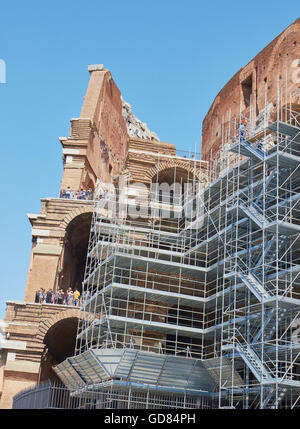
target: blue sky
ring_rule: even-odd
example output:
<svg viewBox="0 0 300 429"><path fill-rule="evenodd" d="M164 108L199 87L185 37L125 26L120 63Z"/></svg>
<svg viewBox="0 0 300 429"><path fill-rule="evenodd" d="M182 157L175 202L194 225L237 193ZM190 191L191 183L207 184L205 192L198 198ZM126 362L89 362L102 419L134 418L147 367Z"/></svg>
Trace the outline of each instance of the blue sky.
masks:
<svg viewBox="0 0 300 429"><path fill-rule="evenodd" d="M5 316L5 300L23 300L31 247L31 228L25 213L39 213L41 197L57 197L62 173L61 148L57 137L69 135L69 119L79 116L89 77L87 65L100 63L110 70L126 101L130 103L136 116L146 123L164 141L175 143L180 150L192 149L201 142L201 123L216 94L232 76L300 15L299 0L292 0L285 6L279 1L255 1L247 2L233 1L159 0L95 1L62 0L0 2L0 58L6 62L7 84L0 84L1 200L1 247L0 319Z"/></svg>

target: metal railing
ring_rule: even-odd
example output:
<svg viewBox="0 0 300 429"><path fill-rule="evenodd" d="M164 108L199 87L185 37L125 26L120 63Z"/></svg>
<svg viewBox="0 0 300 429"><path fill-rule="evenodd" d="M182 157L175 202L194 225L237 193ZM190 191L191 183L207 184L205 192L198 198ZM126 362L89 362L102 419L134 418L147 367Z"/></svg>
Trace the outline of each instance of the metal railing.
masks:
<svg viewBox="0 0 300 429"><path fill-rule="evenodd" d="M82 408L84 402L79 398L71 397L69 390L59 381L52 382L48 380L32 388L27 389L14 396L12 409L17 409L77 409Z"/></svg>

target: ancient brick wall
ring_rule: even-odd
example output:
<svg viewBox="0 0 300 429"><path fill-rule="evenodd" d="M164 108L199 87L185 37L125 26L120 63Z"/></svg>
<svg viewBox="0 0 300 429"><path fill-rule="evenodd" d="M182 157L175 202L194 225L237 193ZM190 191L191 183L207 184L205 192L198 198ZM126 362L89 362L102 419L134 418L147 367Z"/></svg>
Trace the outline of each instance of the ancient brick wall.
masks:
<svg viewBox="0 0 300 429"><path fill-rule="evenodd" d="M42 358L46 345L44 342L45 337L50 329L54 329L62 321L69 323L70 320L78 320L79 309L75 307L70 307L62 305L44 304L39 304L8 301L5 322L7 323L6 334L7 339L3 341L2 357L0 368L1 377L0 378L0 408L11 408L13 397L18 392L36 384L40 377ZM64 340L63 336L63 331L58 329L56 333L58 343Z"/></svg>
<svg viewBox="0 0 300 429"><path fill-rule="evenodd" d="M277 81L280 88L279 101L281 107L290 102L295 105L300 105L299 79L296 78L296 60L300 61L300 19L298 19L285 30L244 67L236 73L218 94L203 121L202 130L202 158L208 161L210 157L214 158L219 151L222 143L222 128L224 142L226 128L229 118L239 118L240 112L245 117L250 117L250 94L251 96L251 114L254 118L255 126L259 126L265 107L265 99L267 94L267 103L270 110L270 120L276 120L278 89Z"/></svg>

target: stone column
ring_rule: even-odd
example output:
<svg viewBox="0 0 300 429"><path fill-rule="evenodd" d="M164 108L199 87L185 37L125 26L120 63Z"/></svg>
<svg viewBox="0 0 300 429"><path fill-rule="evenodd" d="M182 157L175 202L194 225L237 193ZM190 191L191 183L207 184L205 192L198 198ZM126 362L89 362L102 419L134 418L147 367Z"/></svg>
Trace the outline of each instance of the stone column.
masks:
<svg viewBox="0 0 300 429"><path fill-rule="evenodd" d="M32 249L31 264L29 271L24 300L27 302L34 302L36 289L37 290L42 286L45 290L54 289L59 261L62 251L62 247L57 244L47 244L39 243Z"/></svg>

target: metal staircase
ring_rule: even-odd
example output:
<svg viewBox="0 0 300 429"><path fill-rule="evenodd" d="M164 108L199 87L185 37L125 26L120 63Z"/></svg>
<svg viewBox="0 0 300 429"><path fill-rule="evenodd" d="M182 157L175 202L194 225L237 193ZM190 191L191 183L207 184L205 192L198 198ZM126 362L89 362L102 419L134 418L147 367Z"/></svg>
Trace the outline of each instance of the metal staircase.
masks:
<svg viewBox="0 0 300 429"><path fill-rule="evenodd" d="M268 293L257 279L250 273L246 274L242 273L239 273L239 275L242 280L253 293L261 302L263 298L269 298L270 296Z"/></svg>
<svg viewBox="0 0 300 429"><path fill-rule="evenodd" d="M250 158L254 158L259 161L263 161L265 157L265 152L261 149L257 147L254 146L254 145L247 141L243 142L239 142L233 145L230 149L233 152Z"/></svg>
<svg viewBox="0 0 300 429"><path fill-rule="evenodd" d="M271 340L275 332L276 328L275 329L276 321L276 308L271 308L268 313L267 317L264 320L263 324L255 335L251 343L254 344L259 342L260 340L264 342ZM279 308L278 311L278 324L283 320L286 315L287 309L285 308Z"/></svg>
<svg viewBox="0 0 300 429"><path fill-rule="evenodd" d="M262 405L262 408L269 408L273 409L278 408L287 392L287 388L283 387L279 388L278 389L278 397L276 397L276 389L274 388L271 389L269 393L266 397Z"/></svg>
<svg viewBox="0 0 300 429"><path fill-rule="evenodd" d="M229 279L234 277L235 276L239 277L240 279L255 296L261 302L265 299L270 298L270 294L266 291L260 282L254 276L254 275L249 272L247 273L240 271L233 271L224 275L224 278Z"/></svg>
<svg viewBox="0 0 300 429"><path fill-rule="evenodd" d="M249 368L258 381L261 382L262 378L265 381L271 381L273 377L271 376L269 372L265 367L262 362L257 355L253 350L248 344L241 344L235 337L234 343L223 345L222 349L226 351L234 351L234 353L239 355L243 360Z"/></svg>
<svg viewBox="0 0 300 429"><path fill-rule="evenodd" d="M272 368L280 368L277 355L274 361L270 358L278 346L272 341L278 329L282 326L286 326L290 309L283 306L279 296L274 302L275 295L267 287L267 281L268 275L283 257L286 246L288 235L294 233L289 231L291 221L282 220L279 210L275 213L272 209L278 202L278 188L286 183L289 172L288 165L283 165L272 170L272 164L266 161L268 154L255 147L248 142L238 142L230 150L241 155L248 157L253 168L259 163L262 167L263 183L260 188L250 188L246 186L241 190L238 198L226 208L226 212L236 214L237 218L247 217L249 221L249 229L261 246L249 246L247 239L242 243L240 237L236 245L238 249L244 248L249 250L250 258L244 260L237 256L237 251L231 243L228 247L232 262L228 272L224 274L224 278L234 280L231 284L237 286L242 282L261 305L261 315L252 325L249 317L247 334L242 335L238 328L239 318L235 316L229 320L235 325L230 325L227 332L231 332L230 338L223 340L222 350L227 358L238 359L237 369L241 367L242 361L258 382L264 386L258 404L259 408L279 408L288 391L285 376L281 377L274 374ZM238 189L243 180L236 176L236 182L232 181ZM260 358L260 350L263 345L263 352ZM238 313L234 305L234 314ZM251 305L256 305L250 298ZM232 291L237 291L233 286ZM282 205L284 200L280 198ZM234 297L236 292L232 292Z"/></svg>
<svg viewBox="0 0 300 429"><path fill-rule="evenodd" d="M283 248L286 241L286 237L284 236L278 236L278 239L275 234L271 237L271 238L267 243L264 249L261 253L258 259L256 260L253 272L258 273L263 271L261 266L264 262L264 265L270 265L276 258L276 254L278 248L278 255L279 257L279 253L282 249Z"/></svg>
<svg viewBox="0 0 300 429"><path fill-rule="evenodd" d="M237 209L237 210L242 212L250 219L261 229L262 229L269 223L268 219L266 219L260 211L259 208L255 208L253 204L242 202L237 203L239 204L235 204L228 207L226 209L227 212L232 212Z"/></svg>
<svg viewBox="0 0 300 429"><path fill-rule="evenodd" d="M272 378L267 370L264 366L262 362L257 355L249 345L236 344L236 350L240 355L244 361L248 366L259 382L260 381L262 377L264 380L271 380L271 377Z"/></svg>
<svg viewBox="0 0 300 429"><path fill-rule="evenodd" d="M234 329L235 334L227 341L233 341L229 344L222 345L222 351L234 353L235 357L240 357L244 362L258 381L266 385L270 384L270 390L260 407L263 409L268 408L274 409L279 407L287 392L287 388L279 385L276 392L276 388L274 386L276 379L265 366L262 361L252 347L252 344L263 334L263 341L265 342L272 338L275 330L270 325L276 315L275 309L272 309L263 327L255 337L251 344L247 343L242 344L238 339L241 335L237 328ZM280 323L280 318L283 318L287 310L282 308L281 313L278 317L278 323Z"/></svg>
<svg viewBox="0 0 300 429"><path fill-rule="evenodd" d="M272 185L273 186L275 190L277 183L275 171L274 169L270 174L265 182L265 187L262 187L259 193L255 199L255 204L258 206L260 206L262 199L264 195L265 190L269 189Z"/></svg>

